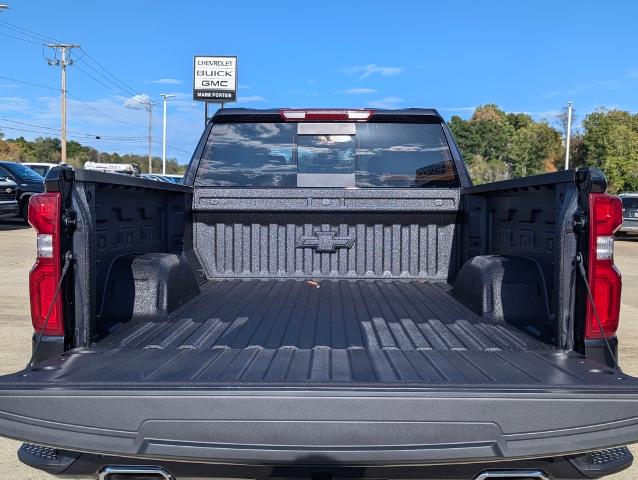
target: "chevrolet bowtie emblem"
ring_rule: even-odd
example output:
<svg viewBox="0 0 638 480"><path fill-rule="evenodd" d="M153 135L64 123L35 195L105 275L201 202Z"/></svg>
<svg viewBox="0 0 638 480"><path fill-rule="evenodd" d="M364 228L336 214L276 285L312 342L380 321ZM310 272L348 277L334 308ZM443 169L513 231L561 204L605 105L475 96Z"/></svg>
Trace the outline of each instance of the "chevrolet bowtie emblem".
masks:
<svg viewBox="0 0 638 480"><path fill-rule="evenodd" d="M354 237L345 235L344 236L338 235L336 231L331 230L327 231L322 230L314 232L314 236L302 236L297 239L296 248L312 248L318 253L334 253L339 248L351 248L355 241Z"/></svg>

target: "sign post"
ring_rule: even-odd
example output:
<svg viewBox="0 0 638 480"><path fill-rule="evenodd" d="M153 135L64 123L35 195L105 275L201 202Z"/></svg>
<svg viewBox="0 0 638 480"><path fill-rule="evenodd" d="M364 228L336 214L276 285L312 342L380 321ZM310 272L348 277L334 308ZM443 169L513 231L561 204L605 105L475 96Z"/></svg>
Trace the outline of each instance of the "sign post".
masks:
<svg viewBox="0 0 638 480"><path fill-rule="evenodd" d="M205 102L205 122L208 122L208 103L221 103L223 108L224 103L236 101L237 83L237 56L195 56L193 66L193 99L197 101L201 101Z"/></svg>

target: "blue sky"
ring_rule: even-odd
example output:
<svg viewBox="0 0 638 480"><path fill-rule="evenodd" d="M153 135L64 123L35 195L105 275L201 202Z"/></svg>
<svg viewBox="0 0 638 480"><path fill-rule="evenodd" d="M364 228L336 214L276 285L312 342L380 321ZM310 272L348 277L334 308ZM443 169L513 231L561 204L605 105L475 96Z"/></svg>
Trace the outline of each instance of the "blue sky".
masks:
<svg viewBox="0 0 638 480"><path fill-rule="evenodd" d="M349 107L436 107L447 117L456 114L467 117L475 106L494 101L507 111L528 112L536 118L551 119L567 100L573 100L580 118L600 105L638 111L638 2L550 1L338 1L305 2L113 1L106 2L1 0L11 8L0 14L0 75L51 87L47 89L0 78L0 126L52 132L59 127L59 69L48 66L42 54L50 53L37 44L10 38L7 34L33 40L16 32L7 22L56 39L80 44L91 58L75 50L76 65L69 68L68 90L77 100L69 98L69 131L96 134L106 138L79 141L105 151L145 153L145 112L124 107L130 92L144 93L160 104L160 92L179 95L169 104L168 155L186 163L203 127L203 104L191 101L192 58L195 53L239 56L239 106L260 108L286 106ZM89 59L93 58L127 86L115 87L89 67L100 69ZM154 140L161 141L161 105L154 111ZM0 128L9 137L23 135L30 139L38 134ZM154 154L161 155L161 144L155 143Z"/></svg>

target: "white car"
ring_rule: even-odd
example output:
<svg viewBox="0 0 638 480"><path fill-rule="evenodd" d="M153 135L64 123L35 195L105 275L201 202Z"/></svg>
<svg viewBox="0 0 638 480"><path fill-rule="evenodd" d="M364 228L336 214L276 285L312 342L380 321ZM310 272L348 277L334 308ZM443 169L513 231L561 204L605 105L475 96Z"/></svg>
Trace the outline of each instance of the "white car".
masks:
<svg viewBox="0 0 638 480"><path fill-rule="evenodd" d="M58 165L58 164L54 163L38 162L28 162L23 164L27 166L43 177L45 177L50 169Z"/></svg>

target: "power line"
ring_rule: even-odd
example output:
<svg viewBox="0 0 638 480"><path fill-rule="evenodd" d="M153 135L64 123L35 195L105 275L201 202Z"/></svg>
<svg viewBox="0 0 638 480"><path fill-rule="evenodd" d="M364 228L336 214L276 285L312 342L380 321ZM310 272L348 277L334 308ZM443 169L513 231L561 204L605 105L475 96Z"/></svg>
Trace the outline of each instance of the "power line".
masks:
<svg viewBox="0 0 638 480"><path fill-rule="evenodd" d="M103 86L110 91L117 94L118 95L122 95L122 91L117 91L115 90L111 87L92 75L82 68L76 63L75 62L75 67L82 72L82 73L101 85ZM128 97L130 93L126 92L124 96ZM86 65L90 67L90 65L85 62L85 66Z"/></svg>
<svg viewBox="0 0 638 480"><path fill-rule="evenodd" d="M119 90L118 95L121 95L124 91L124 96L135 95L139 95L139 93L112 73L85 50L81 46L76 46L84 55L75 61L83 61L86 66L90 68L97 74L113 85ZM49 46L54 47L67 44L47 35L41 34L21 26L0 20L0 26L20 35L20 37L0 32L0 35L22 41L47 47L46 42L55 42ZM138 125L117 119L87 104L71 94L67 91L66 93L77 101L85 105L105 117L118 122L140 128L145 128ZM38 86L44 88L55 89L52 87L41 85L0 76L0 78L4 78L21 83L34 86ZM81 68L83 73L112 91L111 87L105 84ZM82 58L85 56L106 73L106 75L98 70ZM65 61L56 57L51 61L59 65ZM63 96L65 88L61 89ZM72 63L67 60L69 65Z"/></svg>
<svg viewBox="0 0 638 480"><path fill-rule="evenodd" d="M113 87L116 89L118 94L123 95L128 97L138 95L137 91L130 90L126 87L121 87L121 82L115 81L94 67L91 63L88 62L83 58L87 56L83 50L83 57L77 60L82 62L84 65L92 70L93 74L91 75L87 72L83 70L85 74L89 76L99 83L100 83L107 88L113 91ZM96 79L92 75L96 75L103 80ZM111 85L108 85L102 82L104 81Z"/></svg>
<svg viewBox="0 0 638 480"><path fill-rule="evenodd" d="M88 137L92 137L98 139L133 139L146 140L146 137L142 136L128 136L114 135L116 136L81 132L69 130L68 132L75 135L83 135ZM62 130L58 128L45 126L21 121L13 120L6 118L0 118L0 121L7 122L44 129L51 130L58 132Z"/></svg>
<svg viewBox="0 0 638 480"><path fill-rule="evenodd" d="M123 141L143 143L147 143L147 137L122 136L112 135L107 135L91 134L82 132L68 131L69 136L84 141L97 141L102 140ZM43 135L50 135L52 130L57 133L61 130L60 129L24 122L16 121L4 118L0 118L0 121L14 123L20 125L31 126L40 130L29 129L25 128L4 125L0 125L0 129L12 130ZM185 153L189 155L193 153L191 151L167 144L167 148ZM162 144L158 141L153 141L154 144ZM51 131L40 131L42 130L49 130Z"/></svg>
<svg viewBox="0 0 638 480"><path fill-rule="evenodd" d="M86 56L88 58L92 61L105 72L116 81L122 85L123 87L134 95L138 95L141 94L127 84L121 80L113 74L88 53L88 52L80 46L80 49Z"/></svg>
<svg viewBox="0 0 638 480"><path fill-rule="evenodd" d="M182 148L171 145L167 143L166 146L170 149L180 151L189 155L192 155L193 152ZM163 143L159 141L155 141L153 143L157 144L161 144Z"/></svg>
<svg viewBox="0 0 638 480"><path fill-rule="evenodd" d="M146 128L146 127L119 119L105 113L91 105L82 100L67 90L67 95L76 101L76 102L80 103L98 113L108 119L124 124L138 128ZM59 93L60 89L46 85L30 82L18 79L11 77L0 75L0 78L22 84L27 85L58 91Z"/></svg>
<svg viewBox="0 0 638 480"><path fill-rule="evenodd" d="M7 119L8 118L0 118L0 121L14 123L20 125L35 127L41 129L51 130L59 132L61 131L59 128L49 127L31 123ZM85 132L79 132L69 131L70 134L79 135L83 135L93 137L100 137L100 135L84 133Z"/></svg>
<svg viewBox="0 0 638 480"><path fill-rule="evenodd" d="M24 38L18 37L8 34L0 32L0 36L3 36L30 43L40 45L44 45L44 43L42 42L32 40Z"/></svg>
<svg viewBox="0 0 638 480"><path fill-rule="evenodd" d="M0 125L0 129L9 130L21 131L23 132L34 133L42 135L49 135L52 133L51 132L35 130L9 126L4 125ZM68 136L76 137L83 140L88 140L89 138L74 135L70 135ZM42 128L46 128L48 127L44 127Z"/></svg>
<svg viewBox="0 0 638 480"><path fill-rule="evenodd" d="M146 128L146 127L116 118L103 112L89 104L83 101L71 93L67 89L67 95L88 108L93 110L106 118L110 119L117 122L138 128Z"/></svg>
<svg viewBox="0 0 638 480"><path fill-rule="evenodd" d="M148 140L144 137L137 138L135 137L101 136L95 137L84 137L80 135L73 134L69 134L69 136L75 137L82 141L97 141L106 139L107 140L137 142L142 142L145 144ZM12 130L43 135L49 135L51 132L23 128L4 125L0 125L0 129L8 130ZM175 150L179 150L189 154L192 152L168 145L166 146ZM38 127L36 128L56 130L49 127Z"/></svg>
<svg viewBox="0 0 638 480"><path fill-rule="evenodd" d="M24 27L19 26L3 20L0 20L0 24L6 25L4 27L16 31L20 31L21 34L30 36L35 38L40 37L43 42L52 41L59 43L65 43L50 36L48 36L35 32Z"/></svg>
<svg viewBox="0 0 638 480"><path fill-rule="evenodd" d="M3 79L16 82L22 84L44 88L53 90L60 91L60 89L55 87L39 84L9 77L0 75L0 78Z"/></svg>

